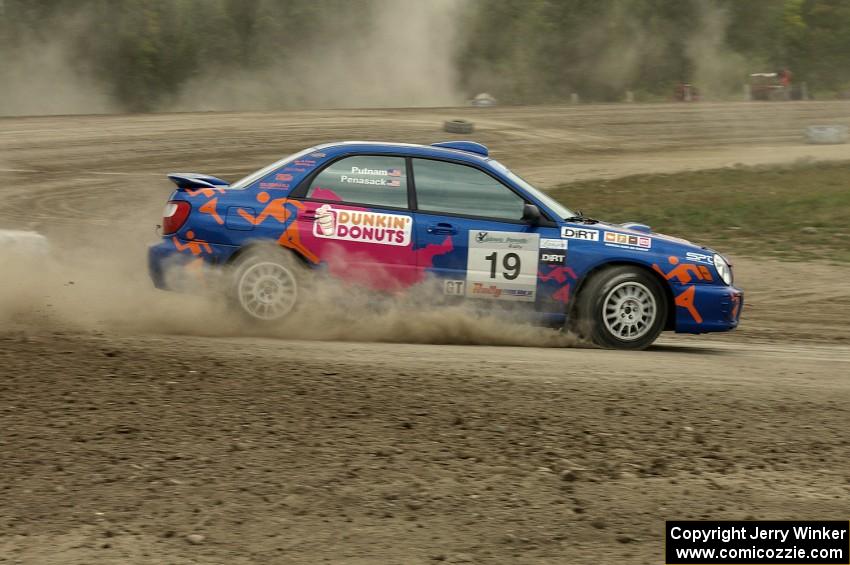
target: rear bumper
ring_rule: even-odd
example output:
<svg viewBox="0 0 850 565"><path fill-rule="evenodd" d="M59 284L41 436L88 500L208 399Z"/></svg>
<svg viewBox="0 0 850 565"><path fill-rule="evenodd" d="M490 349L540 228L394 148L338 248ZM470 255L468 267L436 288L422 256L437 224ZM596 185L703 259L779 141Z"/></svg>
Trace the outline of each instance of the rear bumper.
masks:
<svg viewBox="0 0 850 565"><path fill-rule="evenodd" d="M676 305L676 332L698 334L703 333L729 331L738 327L744 302L744 292L738 288L715 285L697 285L684 285L674 290Z"/></svg>
<svg viewBox="0 0 850 565"><path fill-rule="evenodd" d="M170 237L148 248L148 268L151 279L155 287L164 290L189 291L208 286L220 270L216 267L226 264L230 258L239 248L234 246L184 241L176 237Z"/></svg>

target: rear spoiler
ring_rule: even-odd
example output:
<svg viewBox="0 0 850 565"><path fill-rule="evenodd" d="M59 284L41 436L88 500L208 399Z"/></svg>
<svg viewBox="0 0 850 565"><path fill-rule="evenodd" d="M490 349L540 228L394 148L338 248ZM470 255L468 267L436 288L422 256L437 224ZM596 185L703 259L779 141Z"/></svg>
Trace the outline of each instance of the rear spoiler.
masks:
<svg viewBox="0 0 850 565"><path fill-rule="evenodd" d="M216 188L220 188L229 186L228 182L213 176L194 173L168 173L167 177L177 186L178 190L191 189Z"/></svg>

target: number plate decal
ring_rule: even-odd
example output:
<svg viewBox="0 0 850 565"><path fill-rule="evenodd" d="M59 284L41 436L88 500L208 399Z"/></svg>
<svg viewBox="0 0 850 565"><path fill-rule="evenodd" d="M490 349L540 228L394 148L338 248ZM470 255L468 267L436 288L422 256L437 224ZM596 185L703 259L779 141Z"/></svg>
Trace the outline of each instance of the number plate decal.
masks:
<svg viewBox="0 0 850 565"><path fill-rule="evenodd" d="M539 234L475 230L470 230L469 235L466 287L466 296L473 298L492 298L501 300L524 301L533 302L536 296L539 244Z"/></svg>

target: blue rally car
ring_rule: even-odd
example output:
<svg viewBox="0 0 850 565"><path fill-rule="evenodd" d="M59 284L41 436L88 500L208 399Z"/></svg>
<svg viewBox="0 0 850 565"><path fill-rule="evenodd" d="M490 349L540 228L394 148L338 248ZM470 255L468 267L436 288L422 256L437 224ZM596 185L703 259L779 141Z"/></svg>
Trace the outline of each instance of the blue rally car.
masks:
<svg viewBox="0 0 850 565"><path fill-rule="evenodd" d="M208 175L175 173L167 175L178 186L164 209L162 240L149 249L149 270L157 288L196 290L215 274L225 273L224 292L245 315L262 323L283 319L299 304L306 276L330 276L375 290L395 292L429 281L449 297L510 305L545 324L566 326L606 348L645 349L665 330L687 333L725 331L737 327L744 294L734 287L730 263L713 250L651 231L644 224L607 224L574 213L491 158L485 146L466 140L423 145L345 141L312 147L274 163L232 184Z"/></svg>

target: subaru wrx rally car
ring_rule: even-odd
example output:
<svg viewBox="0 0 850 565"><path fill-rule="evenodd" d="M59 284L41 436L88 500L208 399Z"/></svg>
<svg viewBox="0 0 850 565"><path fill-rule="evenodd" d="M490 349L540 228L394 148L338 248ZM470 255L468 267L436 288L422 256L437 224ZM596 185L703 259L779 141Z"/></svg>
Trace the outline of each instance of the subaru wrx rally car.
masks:
<svg viewBox="0 0 850 565"><path fill-rule="evenodd" d="M574 213L488 156L487 147L470 141L452 141L425 146L393 143L343 142L312 147L274 163L232 184L209 175L176 173L167 175L178 186L165 207L161 241L149 249L149 271L157 288L196 289L213 271L226 274L225 293L246 316L261 322L286 318L303 297L305 276L331 276L375 290L394 292L435 280L444 295L462 300L508 304L544 324L572 328L603 347L634 349L647 348L664 329L687 334L724 331L737 327L744 293L733 286L732 269L724 257L710 249L657 233L640 224L608 224Z"/></svg>

